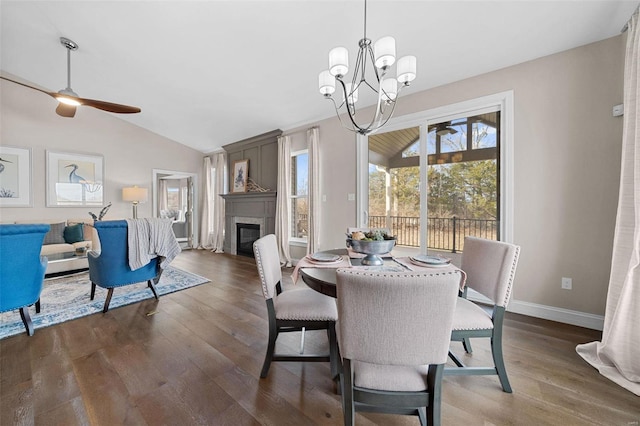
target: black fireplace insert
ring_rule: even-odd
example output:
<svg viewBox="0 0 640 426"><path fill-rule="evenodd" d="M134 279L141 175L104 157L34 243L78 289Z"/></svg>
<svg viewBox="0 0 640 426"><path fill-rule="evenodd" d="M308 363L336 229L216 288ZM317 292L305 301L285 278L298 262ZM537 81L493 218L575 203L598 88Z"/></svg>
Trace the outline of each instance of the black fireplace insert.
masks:
<svg viewBox="0 0 640 426"><path fill-rule="evenodd" d="M236 254L249 257L254 257L253 247L253 243L260 238L260 225L258 224L237 223Z"/></svg>

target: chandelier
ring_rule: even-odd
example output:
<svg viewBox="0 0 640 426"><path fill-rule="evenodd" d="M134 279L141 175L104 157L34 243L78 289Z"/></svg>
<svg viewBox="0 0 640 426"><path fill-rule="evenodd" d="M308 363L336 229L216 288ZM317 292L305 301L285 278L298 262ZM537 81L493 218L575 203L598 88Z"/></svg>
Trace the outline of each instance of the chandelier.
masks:
<svg viewBox="0 0 640 426"><path fill-rule="evenodd" d="M329 53L329 69L321 72L319 76L319 91L327 99L331 100L342 125L352 131L365 135L377 130L386 124L393 114L400 90L408 85L416 78L416 56L404 56L397 61L395 78L388 75L390 68L396 61L395 38L388 36L382 37L373 44L366 36L366 16L367 8L365 0L364 9L364 36L359 42L359 47L351 81L345 83L345 75L349 72L348 50L344 47L335 47ZM356 120L357 112L356 104L361 90L375 93L377 97L377 104L373 115L370 120L358 125ZM339 89L342 93L342 102L338 104L332 95L336 89L336 80L340 85ZM342 119L343 106L347 113L350 121L345 124Z"/></svg>

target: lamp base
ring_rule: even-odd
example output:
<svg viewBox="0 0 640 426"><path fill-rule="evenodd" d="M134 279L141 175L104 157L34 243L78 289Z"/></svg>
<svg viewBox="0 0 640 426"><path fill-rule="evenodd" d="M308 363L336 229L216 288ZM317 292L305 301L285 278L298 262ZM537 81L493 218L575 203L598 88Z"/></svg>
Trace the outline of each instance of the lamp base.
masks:
<svg viewBox="0 0 640 426"><path fill-rule="evenodd" d="M133 219L137 219L137 203L134 202L133 205Z"/></svg>

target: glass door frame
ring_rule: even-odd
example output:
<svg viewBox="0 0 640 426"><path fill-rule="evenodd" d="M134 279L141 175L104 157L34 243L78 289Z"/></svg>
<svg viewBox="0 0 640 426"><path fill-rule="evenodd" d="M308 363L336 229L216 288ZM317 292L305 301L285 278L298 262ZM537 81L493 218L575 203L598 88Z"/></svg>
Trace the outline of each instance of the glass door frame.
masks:
<svg viewBox="0 0 640 426"><path fill-rule="evenodd" d="M413 127L420 127L420 210L421 224L420 229L421 253L426 254L427 228L426 223L428 215L427 208L427 130L429 125L477 114L492 109L501 111L500 129L501 135L500 158L500 232L501 240L507 242L513 242L513 232L514 192L513 188L514 176L514 95L512 90L499 93L415 113L397 117L391 119L381 132L388 132ZM358 227L368 227L368 182L369 178L368 171L369 160L368 145L368 135L357 134L356 143L356 215Z"/></svg>

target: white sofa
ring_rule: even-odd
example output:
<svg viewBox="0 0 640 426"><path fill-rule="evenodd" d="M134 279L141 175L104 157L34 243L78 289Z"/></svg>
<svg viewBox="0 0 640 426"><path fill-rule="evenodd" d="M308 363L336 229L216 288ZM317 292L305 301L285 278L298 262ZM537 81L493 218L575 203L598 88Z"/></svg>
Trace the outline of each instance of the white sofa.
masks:
<svg viewBox="0 0 640 426"><path fill-rule="evenodd" d="M85 219L75 219L71 218L66 220L54 220L50 219L42 220L15 221L16 224L26 224L43 223L51 225L51 229L45 237L45 240L41 250L41 255L50 257L51 255L65 253L75 253L77 249L84 248L87 250L99 250L99 242L96 231L92 226L93 220L89 218ZM86 257L78 257L61 261L50 258L47 268L46 274L56 273L88 268L88 261ZM82 224L82 240L73 242L66 242L64 238L64 230L67 226Z"/></svg>

